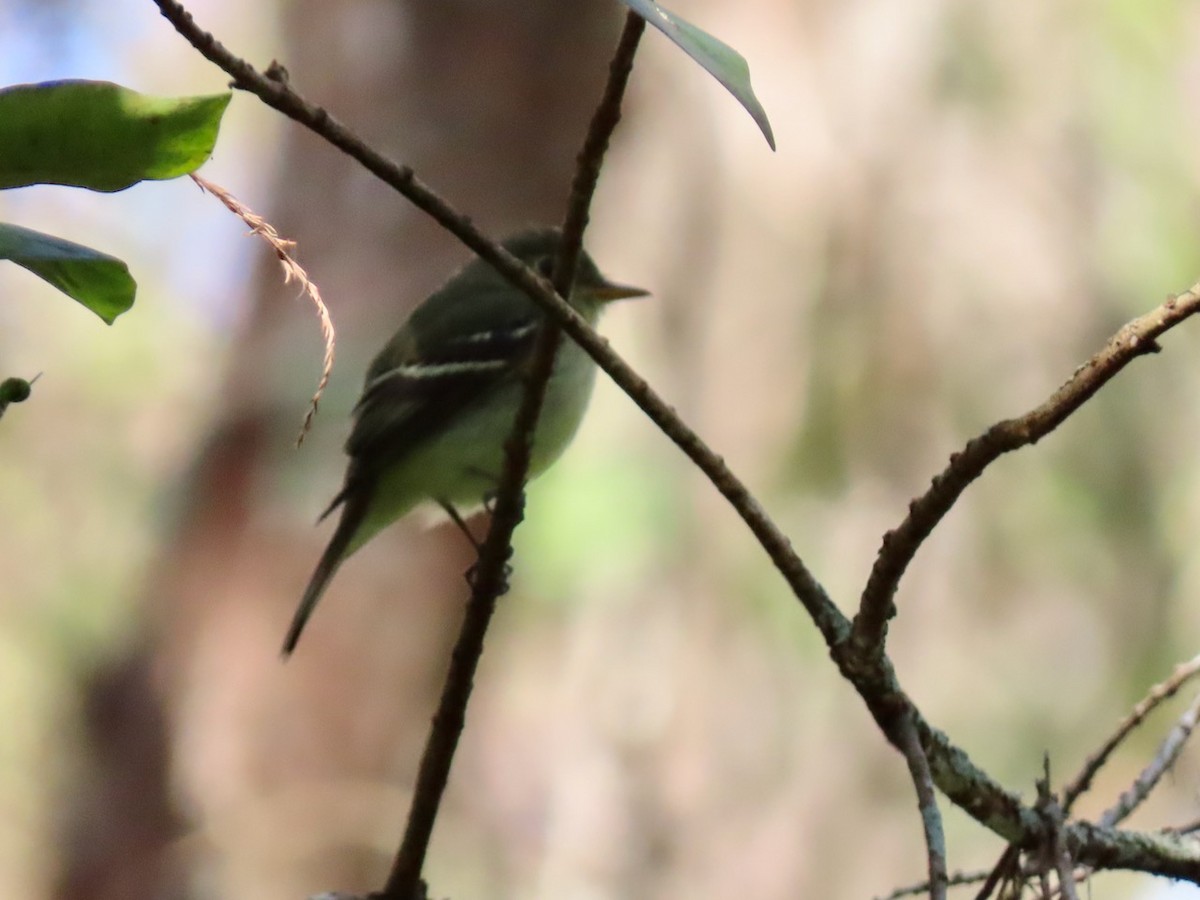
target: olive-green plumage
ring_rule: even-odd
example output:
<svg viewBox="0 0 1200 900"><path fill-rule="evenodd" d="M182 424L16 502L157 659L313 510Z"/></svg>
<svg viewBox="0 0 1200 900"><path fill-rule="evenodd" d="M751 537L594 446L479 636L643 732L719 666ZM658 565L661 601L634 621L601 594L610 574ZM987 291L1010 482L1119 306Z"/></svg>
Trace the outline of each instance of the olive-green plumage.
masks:
<svg viewBox="0 0 1200 900"><path fill-rule="evenodd" d="M342 507L338 526L316 567L285 638L283 653L289 656L322 593L341 563L381 530L424 501L475 506L494 490L503 465L503 444L511 430L523 391L522 372L531 360L538 327L545 319L539 307L485 262L476 258L424 301L370 364L346 449L350 459L342 489L321 518ZM588 406L595 374L595 363L568 337L560 346L533 443L528 477L535 477L553 463L571 441ZM644 290L607 282L586 252L580 255L570 303L593 325L605 304L619 298L646 295ZM552 228L525 231L503 242L507 251L548 277L560 243L560 233Z"/></svg>

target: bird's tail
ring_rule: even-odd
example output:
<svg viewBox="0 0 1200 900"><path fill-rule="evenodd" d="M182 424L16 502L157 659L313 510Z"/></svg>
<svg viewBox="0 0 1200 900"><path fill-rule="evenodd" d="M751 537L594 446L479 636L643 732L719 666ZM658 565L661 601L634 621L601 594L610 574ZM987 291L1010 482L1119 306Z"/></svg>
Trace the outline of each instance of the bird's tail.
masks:
<svg viewBox="0 0 1200 900"><path fill-rule="evenodd" d="M315 568L291 622L282 646L282 654L285 659L292 654L303 630L330 581L345 558L353 538L365 515L367 504L358 497L348 497L337 527Z"/></svg>

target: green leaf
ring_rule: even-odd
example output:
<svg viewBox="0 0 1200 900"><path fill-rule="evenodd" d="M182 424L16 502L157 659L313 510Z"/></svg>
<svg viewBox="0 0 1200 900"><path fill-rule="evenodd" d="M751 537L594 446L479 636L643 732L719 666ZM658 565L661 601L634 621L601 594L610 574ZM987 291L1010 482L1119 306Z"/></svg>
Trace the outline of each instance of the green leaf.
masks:
<svg viewBox="0 0 1200 900"><path fill-rule="evenodd" d="M25 401L31 395L31 383L23 378L11 377L0 382L0 404L19 403Z"/></svg>
<svg viewBox="0 0 1200 900"><path fill-rule="evenodd" d="M179 98L151 97L109 82L75 80L19 85L0 90L0 189L43 183L70 185L108 192L122 190L141 180L175 178L193 171L209 158L215 143L222 116L230 100L231 93Z"/></svg>
<svg viewBox="0 0 1200 900"><path fill-rule="evenodd" d="M0 222L0 259L8 259L35 274L94 312L108 324L131 307L136 293L136 284L123 261L90 248L53 236Z"/></svg>
<svg viewBox="0 0 1200 900"><path fill-rule="evenodd" d="M22 403L30 397L32 382L37 380L37 375L31 382L22 378L10 377L0 382L0 416L2 416L10 403Z"/></svg>
<svg viewBox="0 0 1200 900"><path fill-rule="evenodd" d="M652 0L621 0L633 11L662 32L722 84L749 113L759 127L771 149L775 151L775 142L772 129L766 113L752 90L748 63L737 51L673 13L666 10Z"/></svg>

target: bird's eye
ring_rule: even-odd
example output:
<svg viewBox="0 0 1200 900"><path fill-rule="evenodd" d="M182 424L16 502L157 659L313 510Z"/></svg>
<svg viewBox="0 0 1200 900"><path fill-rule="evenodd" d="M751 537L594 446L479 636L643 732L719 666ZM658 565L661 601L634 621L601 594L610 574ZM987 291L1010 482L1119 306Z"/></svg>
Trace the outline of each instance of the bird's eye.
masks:
<svg viewBox="0 0 1200 900"><path fill-rule="evenodd" d="M549 279L553 276L554 260L552 256L543 256L536 261L534 266L537 272L545 278Z"/></svg>

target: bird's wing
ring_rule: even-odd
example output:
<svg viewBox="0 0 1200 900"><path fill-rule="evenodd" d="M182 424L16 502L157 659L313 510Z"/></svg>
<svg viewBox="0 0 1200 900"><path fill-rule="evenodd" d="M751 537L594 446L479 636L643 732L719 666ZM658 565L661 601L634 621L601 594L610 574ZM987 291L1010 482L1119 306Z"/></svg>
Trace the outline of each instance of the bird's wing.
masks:
<svg viewBox="0 0 1200 900"><path fill-rule="evenodd" d="M477 400L483 401L491 390L506 380L515 368L510 360L495 359L456 363L405 365L389 370L368 385L357 408L355 423L346 445L346 451L357 465L373 470L384 470L403 457L414 448L435 435L460 412Z"/></svg>
<svg viewBox="0 0 1200 900"><path fill-rule="evenodd" d="M529 359L541 318L531 313L510 319L501 327L475 332L459 332L416 349L401 335L372 365L363 394L355 408L355 422L345 448L352 459L343 488L324 513L322 519L340 505L360 484L369 482L425 441L439 433L456 415L475 402L485 402L492 391L510 380Z"/></svg>

